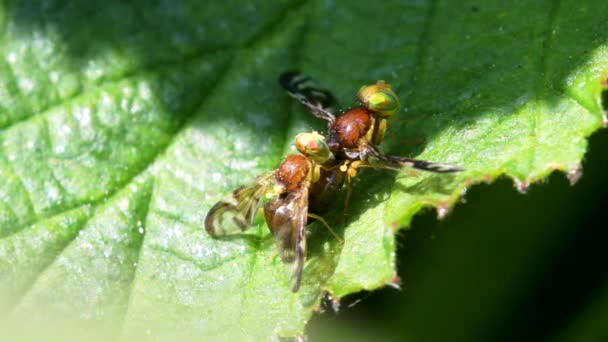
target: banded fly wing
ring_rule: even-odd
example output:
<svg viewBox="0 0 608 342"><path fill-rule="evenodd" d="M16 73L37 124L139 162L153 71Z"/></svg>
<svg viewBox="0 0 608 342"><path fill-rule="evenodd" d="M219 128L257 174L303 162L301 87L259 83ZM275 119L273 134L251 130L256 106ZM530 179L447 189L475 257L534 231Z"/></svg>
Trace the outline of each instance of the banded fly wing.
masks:
<svg viewBox="0 0 608 342"><path fill-rule="evenodd" d="M460 167L448 164L433 162L422 160L408 158L397 156L388 156L392 162L396 162L412 168L433 172L440 173L452 173L464 171L464 169Z"/></svg>
<svg viewBox="0 0 608 342"><path fill-rule="evenodd" d="M460 167L448 164L434 162L416 159L408 158L400 156L387 155L381 152L376 146L368 145L366 151L370 155L382 161L394 164L399 164L404 166L421 170L439 173L452 173L464 171L464 169Z"/></svg>
<svg viewBox="0 0 608 342"><path fill-rule="evenodd" d="M306 257L306 227L308 215L308 187L304 183L298 190L285 194L270 201L265 205L264 210L266 221L273 235L278 243L282 260L287 263L294 263L291 281L292 292L297 292L300 287L304 265Z"/></svg>
<svg viewBox="0 0 608 342"><path fill-rule="evenodd" d="M330 107L334 101L334 97L328 90L318 87L310 77L297 71L290 71L282 73L279 77L279 83L286 92L305 106L315 116L332 124L335 118Z"/></svg>
<svg viewBox="0 0 608 342"><path fill-rule="evenodd" d="M273 171L256 179L253 184L237 188L218 202L210 209L205 218L204 223L206 231L212 236L217 237L229 235L242 232L250 228L263 201L266 195L275 186L275 172Z"/></svg>

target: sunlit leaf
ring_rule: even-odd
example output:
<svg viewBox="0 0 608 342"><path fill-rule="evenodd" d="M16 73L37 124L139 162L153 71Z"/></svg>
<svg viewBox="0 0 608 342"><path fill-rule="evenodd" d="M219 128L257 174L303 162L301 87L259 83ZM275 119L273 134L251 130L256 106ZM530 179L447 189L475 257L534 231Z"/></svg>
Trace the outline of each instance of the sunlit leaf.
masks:
<svg viewBox="0 0 608 342"><path fill-rule="evenodd" d="M608 34L604 27L605 2L542 1L511 4L415 1L357 2L179 2L110 1L103 4L58 1L12 1L0 8L0 242L0 312L7 320L60 321L80 332L98 328L102 336L176 336L254 340L300 335L325 291L339 297L364 289L374 289L395 281L395 231L406 226L421 208L434 205L443 216L471 185L507 174L521 190L558 169L576 176L591 133L602 126L601 82L608 74ZM467 170L457 175L401 174L365 169L357 179L346 226L341 226L342 197L326 216L344 238L341 244L320 226L312 225L302 290L294 294L289 289L290 268L282 263L262 219L244 239L214 240L201 227L206 211L227 192L276 167L299 131L324 128L280 90L275 80L282 71L295 68L305 71L335 93L343 108L352 104L358 87L382 78L395 87L405 107L392 124L383 149L392 153L463 166Z"/></svg>

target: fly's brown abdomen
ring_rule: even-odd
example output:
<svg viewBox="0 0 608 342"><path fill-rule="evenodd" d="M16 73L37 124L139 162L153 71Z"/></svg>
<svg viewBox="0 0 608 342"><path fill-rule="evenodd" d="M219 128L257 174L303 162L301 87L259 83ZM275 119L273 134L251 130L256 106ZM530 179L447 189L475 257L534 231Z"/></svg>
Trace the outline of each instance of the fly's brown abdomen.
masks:
<svg viewBox="0 0 608 342"><path fill-rule="evenodd" d="M304 156L298 155L290 155L284 159L277 170L276 179L284 188L284 192L289 192L294 191L299 188L300 183L305 179L308 172L309 165L307 160Z"/></svg>
<svg viewBox="0 0 608 342"><path fill-rule="evenodd" d="M337 118L330 127L329 134L327 138L327 142L332 152L342 152L343 149L353 149L358 148L360 139L365 136L371 125L372 121L371 114L367 109L361 107L357 107L349 110Z"/></svg>
<svg viewBox="0 0 608 342"><path fill-rule="evenodd" d="M309 212L317 214L324 214L335 200L336 194L341 188L344 182L345 173L338 168L339 165L337 160L332 160L322 165L325 167L320 170L320 177L316 182L312 184L309 193Z"/></svg>

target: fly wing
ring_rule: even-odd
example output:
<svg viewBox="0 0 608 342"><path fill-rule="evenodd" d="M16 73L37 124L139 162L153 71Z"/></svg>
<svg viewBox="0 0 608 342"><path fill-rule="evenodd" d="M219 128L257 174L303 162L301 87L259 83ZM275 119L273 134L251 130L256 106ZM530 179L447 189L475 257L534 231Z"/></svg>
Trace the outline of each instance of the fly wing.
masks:
<svg viewBox="0 0 608 342"><path fill-rule="evenodd" d="M318 118L326 121L330 124L334 122L335 118L330 107L334 101L333 95L327 90L318 87L311 78L297 71L289 71L281 74L279 78L279 83L284 90L291 96L307 107L310 112Z"/></svg>
<svg viewBox="0 0 608 342"><path fill-rule="evenodd" d="M397 156L387 155L381 152L377 147L372 145L368 145L368 153L372 156L382 161L394 164L400 164L409 167L421 170L429 171L439 173L451 173L464 171L464 169L460 167L448 164L439 163L428 161Z"/></svg>
<svg viewBox="0 0 608 342"><path fill-rule="evenodd" d="M408 167L428 171L439 173L452 173L464 171L464 169L460 167L448 164L427 161L396 156L388 156L391 162L395 162L403 164Z"/></svg>
<svg viewBox="0 0 608 342"><path fill-rule="evenodd" d="M279 244L281 257L284 262L294 263L294 269L292 277L292 291L297 292L301 283L303 269L306 256L306 227L308 215L308 188L304 183L299 189L272 200L267 203L264 208L267 223L273 235L277 240Z"/></svg>
<svg viewBox="0 0 608 342"><path fill-rule="evenodd" d="M266 194L274 186L275 178L275 173L274 171L257 178L253 184L237 188L231 193L218 202L210 209L205 218L205 228L209 234L215 237L228 235L245 231L251 226L262 203Z"/></svg>

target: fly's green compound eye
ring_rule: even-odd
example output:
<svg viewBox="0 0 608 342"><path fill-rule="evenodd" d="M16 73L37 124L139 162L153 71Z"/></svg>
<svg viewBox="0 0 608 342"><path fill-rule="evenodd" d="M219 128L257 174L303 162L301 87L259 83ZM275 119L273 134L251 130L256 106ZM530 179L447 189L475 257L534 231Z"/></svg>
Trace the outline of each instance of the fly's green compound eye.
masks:
<svg viewBox="0 0 608 342"><path fill-rule="evenodd" d="M384 117L390 117L395 115L400 109L400 104L397 96L388 84L378 80L377 84L364 86L359 90L358 95L359 101L368 109Z"/></svg>
<svg viewBox="0 0 608 342"><path fill-rule="evenodd" d="M311 158L315 161L322 163L329 159L331 155L329 148L326 143L324 137L316 132L313 131L312 133L301 133L295 136L295 145L297 150L304 155Z"/></svg>

